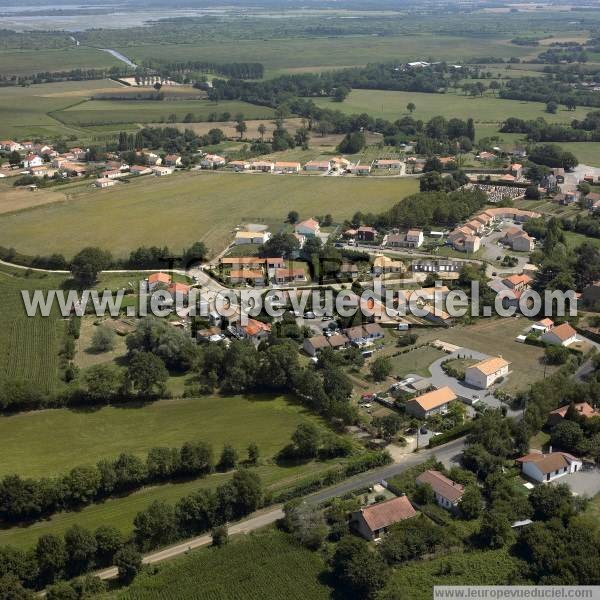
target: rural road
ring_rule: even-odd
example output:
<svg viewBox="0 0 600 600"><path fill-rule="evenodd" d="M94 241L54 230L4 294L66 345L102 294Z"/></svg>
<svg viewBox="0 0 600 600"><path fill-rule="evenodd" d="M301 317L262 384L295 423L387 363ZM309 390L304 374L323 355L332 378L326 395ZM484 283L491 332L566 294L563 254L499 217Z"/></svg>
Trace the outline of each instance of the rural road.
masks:
<svg viewBox="0 0 600 600"><path fill-rule="evenodd" d="M426 449L421 452L405 455L400 462L357 475L335 485L317 492L305 498L306 502L312 505L318 505L332 498L340 496L357 489L364 488L389 478L425 461L434 455L447 466L455 465L464 447L464 439L462 438L433 449ZM233 524L228 527L229 535L245 534L274 523L284 515L281 506L275 506L259 511L249 518ZM212 541L210 534L204 534L150 554L143 556L143 564L153 564L185 554L187 551L209 545ZM117 567L110 567L95 573L100 579L107 580L117 577L118 573Z"/></svg>

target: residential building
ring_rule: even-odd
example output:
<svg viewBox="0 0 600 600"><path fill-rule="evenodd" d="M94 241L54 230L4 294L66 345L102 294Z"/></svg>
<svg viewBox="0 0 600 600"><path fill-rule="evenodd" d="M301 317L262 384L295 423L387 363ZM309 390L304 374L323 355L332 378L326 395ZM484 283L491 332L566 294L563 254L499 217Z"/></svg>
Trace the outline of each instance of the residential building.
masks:
<svg viewBox="0 0 600 600"><path fill-rule="evenodd" d="M320 232L320 225L315 219L311 218L298 223L295 227L295 233L306 236L318 236Z"/></svg>
<svg viewBox="0 0 600 600"><path fill-rule="evenodd" d="M406 404L406 410L407 414L423 419L438 413L446 413L448 409L448 405L453 401L457 399L456 395L450 387L445 386L436 390L424 394L410 400Z"/></svg>
<svg viewBox="0 0 600 600"><path fill-rule="evenodd" d="M255 285L263 285L265 282L265 276L263 271L249 268L242 268L240 269L233 269L229 272L228 279L230 284L241 284L250 282Z"/></svg>
<svg viewBox="0 0 600 600"><path fill-rule="evenodd" d="M35 167L30 168L30 173L32 176L41 178L46 177L53 177L57 173L57 169L50 167L46 165Z"/></svg>
<svg viewBox="0 0 600 600"><path fill-rule="evenodd" d="M360 226L356 231L356 238L361 241L366 241L371 242L375 241L377 235L377 231L375 228L368 226Z"/></svg>
<svg viewBox="0 0 600 600"><path fill-rule="evenodd" d="M502 279L502 281L506 287L514 291L515 293L522 292L530 288L530 286L533 280L530 276L523 274L514 274Z"/></svg>
<svg viewBox="0 0 600 600"><path fill-rule="evenodd" d="M413 272L440 273L459 273L464 263L450 260L442 260L420 259L412 261L411 268Z"/></svg>
<svg viewBox="0 0 600 600"><path fill-rule="evenodd" d="M367 540L371 541L380 539L388 530L394 524L418 515L410 502L407 496L402 496L394 498L362 508L352 514L351 523L352 528L359 534Z"/></svg>
<svg viewBox="0 0 600 600"><path fill-rule="evenodd" d="M226 159L221 156L213 154L207 154L201 159L200 164L202 168L211 169L215 169L222 166L226 165Z"/></svg>
<svg viewBox="0 0 600 600"><path fill-rule="evenodd" d="M339 273L341 276L349 278L354 279L359 276L359 269L357 265L349 262L345 262L340 266Z"/></svg>
<svg viewBox="0 0 600 600"><path fill-rule="evenodd" d="M317 355L320 351L326 348L330 348L329 339L324 335L320 335L309 338L305 338L303 344L303 349L309 356L313 357Z"/></svg>
<svg viewBox="0 0 600 600"><path fill-rule="evenodd" d="M235 235L234 242L235 245L250 244L264 244L271 236L270 232L266 231L255 232L247 231L237 231Z"/></svg>
<svg viewBox="0 0 600 600"><path fill-rule="evenodd" d="M581 470L582 466L582 461L572 455L565 452L552 452L545 454L538 451L533 451L526 455L515 460L520 464L523 475L538 483L547 483L564 476Z"/></svg>
<svg viewBox="0 0 600 600"><path fill-rule="evenodd" d="M39 156L35 154L28 154L23 160L23 166L26 168L41 166L43 163L43 159Z"/></svg>
<svg viewBox="0 0 600 600"><path fill-rule="evenodd" d="M588 402L582 402L580 403L576 403L572 405L576 415L582 419L587 419L593 417L600 417L600 411L591 406ZM547 422L550 427L552 427L563 421L571 405L567 404L550 412Z"/></svg>
<svg viewBox="0 0 600 600"><path fill-rule="evenodd" d="M130 168L130 173L134 175L143 175L152 174L152 170L151 168L146 166L135 165Z"/></svg>
<svg viewBox="0 0 600 600"><path fill-rule="evenodd" d="M483 360L467 368L465 372L465 383L481 389L487 389L499 379L506 377L509 372L509 367L510 363L501 357L493 357Z"/></svg>
<svg viewBox="0 0 600 600"><path fill-rule="evenodd" d="M402 161L399 159L379 159L375 161L375 168L382 169L402 169Z"/></svg>
<svg viewBox="0 0 600 600"><path fill-rule="evenodd" d="M361 325L349 328L343 331L344 333L352 344L359 346L371 343L376 340L384 338L384 331L377 323L370 323L361 326Z"/></svg>
<svg viewBox="0 0 600 600"><path fill-rule="evenodd" d="M171 295L174 301L180 304L187 300L192 286L177 282L173 282L168 286L168 291Z"/></svg>
<svg viewBox="0 0 600 600"><path fill-rule="evenodd" d="M368 175L371 171L371 165L369 164L358 164L350 167L350 172L356 175Z"/></svg>
<svg viewBox="0 0 600 600"><path fill-rule="evenodd" d="M247 324L242 325L240 320L230 324L230 332L237 338L250 340L253 344L257 346L269 337L271 330L271 325L261 322L251 318L247 318Z"/></svg>
<svg viewBox="0 0 600 600"><path fill-rule="evenodd" d="M119 170L107 170L102 173L103 177L109 179L117 179L123 176L123 173Z"/></svg>
<svg viewBox="0 0 600 600"><path fill-rule="evenodd" d="M182 165L182 159L180 155L174 154L170 154L165 156L164 161L165 166L172 167L177 167Z"/></svg>
<svg viewBox="0 0 600 600"><path fill-rule="evenodd" d="M172 280L171 276L166 273L159 272L150 275L147 279L147 285L148 291L152 292L155 289L160 286L167 287L171 284Z"/></svg>
<svg viewBox="0 0 600 600"><path fill-rule="evenodd" d="M424 238L422 230L417 229L411 229L404 233L400 233L396 231L389 234L386 239L386 247L418 248L423 244Z"/></svg>
<svg viewBox="0 0 600 600"><path fill-rule="evenodd" d="M304 170L309 171L313 171L328 172L331 167L330 161L317 161L313 160L308 162L304 166Z"/></svg>
<svg viewBox="0 0 600 600"><path fill-rule="evenodd" d="M276 161L274 167L274 169L283 173L298 173L301 169L301 164L298 162L294 162Z"/></svg>
<svg viewBox="0 0 600 600"><path fill-rule="evenodd" d="M18 151L23 149L23 146L17 142L10 140L2 140L4 141L0 141L0 147L1 149L9 152Z"/></svg>
<svg viewBox="0 0 600 600"><path fill-rule="evenodd" d="M400 273L404 272L408 269L402 260L395 260L389 257L382 255L375 257L373 264L373 271L375 275L391 273Z"/></svg>
<svg viewBox="0 0 600 600"><path fill-rule="evenodd" d="M155 176L167 176L173 174L174 170L172 167L160 166L156 166L152 168L152 170Z"/></svg>
<svg viewBox="0 0 600 600"><path fill-rule="evenodd" d="M565 347L577 341L577 331L567 322L554 327L542 335L541 340L549 344L565 346Z"/></svg>
<svg viewBox="0 0 600 600"><path fill-rule="evenodd" d="M289 268L278 268L273 270L273 279L276 284L282 284L298 282L302 282L306 281L306 273L303 267L292 268L288 267Z"/></svg>
<svg viewBox="0 0 600 600"><path fill-rule="evenodd" d="M109 187L114 185L117 183L114 179L110 179L105 177L102 177L95 180L94 184L97 188L101 188L101 189Z"/></svg>
<svg viewBox="0 0 600 600"><path fill-rule="evenodd" d="M257 171L269 173L273 171L275 167L275 163L271 161L254 161L250 163L249 170Z"/></svg>
<svg viewBox="0 0 600 600"><path fill-rule="evenodd" d="M514 163L510 165L510 174L517 179L523 176L523 165L519 163Z"/></svg>
<svg viewBox="0 0 600 600"><path fill-rule="evenodd" d="M416 484L421 485L427 484L430 485L435 495L436 502L442 507L452 511L457 511L459 504L464 492L464 486L450 479L437 470L427 470L420 474L416 479Z"/></svg>
<svg viewBox="0 0 600 600"><path fill-rule="evenodd" d="M250 169L250 163L246 161L240 160L233 160L235 161L230 161L227 165L227 167L233 169L233 170L238 172L245 171Z"/></svg>
<svg viewBox="0 0 600 600"><path fill-rule="evenodd" d="M552 319L548 318L544 318L536 322L532 325L531 330L536 331L540 333L545 333L554 327L554 323Z"/></svg>

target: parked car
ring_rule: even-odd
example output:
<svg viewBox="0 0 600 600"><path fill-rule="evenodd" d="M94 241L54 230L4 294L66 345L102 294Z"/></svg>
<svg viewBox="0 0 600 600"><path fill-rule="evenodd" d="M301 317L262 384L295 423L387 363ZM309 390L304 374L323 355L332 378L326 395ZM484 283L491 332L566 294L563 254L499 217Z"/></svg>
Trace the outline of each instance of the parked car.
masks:
<svg viewBox="0 0 600 600"><path fill-rule="evenodd" d="M428 433L428 429L424 426L420 428L420 434L426 434Z"/></svg>

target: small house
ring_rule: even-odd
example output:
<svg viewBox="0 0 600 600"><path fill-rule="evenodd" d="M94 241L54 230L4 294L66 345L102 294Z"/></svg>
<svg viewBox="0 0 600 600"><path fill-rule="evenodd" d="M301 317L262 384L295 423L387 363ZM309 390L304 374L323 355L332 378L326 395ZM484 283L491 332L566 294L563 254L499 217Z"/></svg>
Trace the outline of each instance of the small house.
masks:
<svg viewBox="0 0 600 600"><path fill-rule="evenodd" d="M538 483L547 483L564 476L581 470L583 464L581 460L565 452L552 452L545 454L538 451L534 451L529 454L515 460L521 467L522 474L528 478Z"/></svg>
<svg viewBox="0 0 600 600"><path fill-rule="evenodd" d="M577 331L567 322L554 327L541 335L541 340L552 345L556 345L567 346L577 341Z"/></svg>
<svg viewBox="0 0 600 600"><path fill-rule="evenodd" d="M481 361L467 368L465 372L465 383L481 389L487 389L498 380L505 377L509 372L509 367L510 363L501 357L492 357Z"/></svg>
<svg viewBox="0 0 600 600"><path fill-rule="evenodd" d="M445 386L436 390L424 394L410 400L406 404L406 410L407 414L423 419L437 413L446 414L449 404L458 398L450 387Z"/></svg>
<svg viewBox="0 0 600 600"><path fill-rule="evenodd" d="M457 511L459 503L464 493L464 486L455 482L436 470L427 470L420 474L416 479L417 486L426 484L430 485L435 495L436 502L442 507L452 511Z"/></svg>
<svg viewBox="0 0 600 600"><path fill-rule="evenodd" d="M401 496L367 506L360 509L352 514L351 525L356 532L369 541L377 540L381 538L389 529L393 525L404 520L414 517L417 513L410 502L407 496Z"/></svg>
<svg viewBox="0 0 600 600"><path fill-rule="evenodd" d="M306 236L318 236L320 232L320 226L318 222L314 219L310 218L299 223L295 227L295 233Z"/></svg>

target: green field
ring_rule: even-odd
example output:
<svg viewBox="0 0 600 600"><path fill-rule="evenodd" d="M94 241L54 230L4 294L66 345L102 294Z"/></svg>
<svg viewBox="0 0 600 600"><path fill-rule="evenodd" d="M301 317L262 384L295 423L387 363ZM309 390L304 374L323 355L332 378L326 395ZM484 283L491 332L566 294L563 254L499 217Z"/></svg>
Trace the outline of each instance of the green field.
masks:
<svg viewBox="0 0 600 600"><path fill-rule="evenodd" d="M245 61L251 56L253 61L264 63L267 77L287 72L322 70L326 67L338 68L345 66L365 65L369 63L426 59L459 61L478 56L496 56L505 58L528 55L532 48L513 46L505 39L495 39L488 36L465 38L461 37L425 34L408 34L400 36L379 37L366 35L306 38L292 37L286 39L252 40L219 40L219 44L209 40L204 44L185 44L135 45L115 48L137 63L149 58L160 58L164 60L189 60L191 56L201 56L203 60L223 62Z"/></svg>
<svg viewBox="0 0 600 600"><path fill-rule="evenodd" d="M142 245L167 245L176 252L196 240L204 240L213 251L221 251L232 239L234 226L244 223L265 222L274 232L282 228L289 210L297 210L302 218L330 213L337 222L349 218L358 210L378 212L388 209L407 195L418 191L418 182L414 179L273 176L191 172L157 179L146 177L102 191L82 186L65 202L0 216L0 238L5 246L13 246L23 253L36 255L60 252L70 257L84 246L97 245L109 250L116 256L126 256L129 251Z"/></svg>
<svg viewBox="0 0 600 600"><path fill-rule="evenodd" d="M81 126L93 126L107 124L133 123L166 122L171 114L176 114L176 121L182 121L188 113L192 113L198 118L206 119L209 113L228 111L232 116L241 113L248 119L267 119L273 117L274 112L271 108L249 104L244 102L226 101L216 103L206 100L140 101L90 100L61 111L54 113L55 118L68 125Z"/></svg>
<svg viewBox="0 0 600 600"><path fill-rule="evenodd" d="M98 68L109 68L113 66L123 64L111 55L98 49L84 46L73 47L64 49L24 50L0 50L0 75L26 75L50 71L65 71L80 68L85 69Z"/></svg>
<svg viewBox="0 0 600 600"><path fill-rule="evenodd" d="M303 408L280 397L216 397L164 400L140 407L128 406L106 407L93 411L58 409L0 417L0 434L4 455L0 468L0 476L15 472L25 476L38 476L62 473L77 465L94 463L102 457L116 457L122 450L144 456L149 448L158 445L170 445L179 446L186 441L200 440L213 444L217 453L224 442L232 443L242 454L250 441L256 441L264 458L271 457L288 442L295 427L306 418L311 418Z"/></svg>
<svg viewBox="0 0 600 600"><path fill-rule="evenodd" d="M289 440L297 425L308 420L321 423L300 406L280 397L206 397L197 399L166 400L140 407L126 406L87 410L58 409L11 416L0 417L0 435L7 460L3 460L0 475L16 472L24 476L49 476L62 473L78 464L93 464L103 457L115 457L123 451L143 456L153 446L179 446L186 441L201 440L213 444L217 459L223 443L232 443L244 459L249 442L256 442L260 449L261 463L256 469L266 487L273 490L293 485L300 479L335 466L336 461L314 462L289 466L278 466L272 458ZM44 533L62 533L75 523L92 529L108 521L129 535L135 515L155 500L172 502L200 488L213 488L223 483L231 474L215 473L203 479L146 487L127 496L109 499L74 512L58 513L48 519L26 526L0 529L0 543L23 547L31 546Z"/></svg>
<svg viewBox="0 0 600 600"><path fill-rule="evenodd" d="M23 278L24 271L13 270L2 267L0 271L0 341L0 375L34 382L47 392L53 390L58 382L58 368L60 344L62 340L63 324L56 316L28 318L25 312L20 290L28 290L57 288L60 282L59 278L51 276Z"/></svg>
<svg viewBox="0 0 600 600"><path fill-rule="evenodd" d="M143 574L125 591L113 597L123 600L233 600L237 599L252 600L279 600L283 598L290 600L325 600L331 597L331 589L323 583L320 576L327 569L321 553L309 551L293 541L291 537L276 531L268 530L234 540L224 548L206 548L192 552L189 556L161 565L157 574Z"/></svg>
<svg viewBox="0 0 600 600"><path fill-rule="evenodd" d="M332 109L337 109L349 114L366 113L372 116L393 120L409 114L405 107L411 101L417 106L412 116L416 119L427 120L440 114L448 118L474 119L476 123L498 123L511 116L527 119L542 117L551 122L571 122L574 118L583 119L589 109L579 108L575 111L560 110L554 115L545 112L545 105L541 103L506 100L489 96L474 98L451 92L444 94L434 94L410 92L354 89L343 103L334 103L329 98L316 99L315 102L320 106Z"/></svg>

